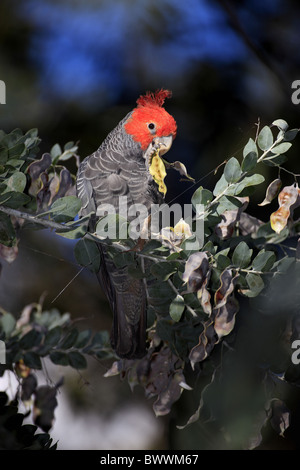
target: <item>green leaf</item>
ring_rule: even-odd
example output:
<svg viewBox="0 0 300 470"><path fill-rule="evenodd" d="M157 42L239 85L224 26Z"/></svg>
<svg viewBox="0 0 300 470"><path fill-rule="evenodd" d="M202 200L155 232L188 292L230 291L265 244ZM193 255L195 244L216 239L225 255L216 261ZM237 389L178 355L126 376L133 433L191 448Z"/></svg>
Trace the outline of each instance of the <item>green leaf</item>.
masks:
<svg viewBox="0 0 300 470"><path fill-rule="evenodd" d="M230 183L234 183L238 181L241 176L242 173L240 165L237 159L233 157L229 159L229 160L226 164L224 170L224 176L227 182Z"/></svg>
<svg viewBox="0 0 300 470"><path fill-rule="evenodd" d="M270 270L274 264L276 257L273 251L261 251L254 259L252 263L252 266L253 270L258 271L266 272Z"/></svg>
<svg viewBox="0 0 300 470"><path fill-rule="evenodd" d="M130 265L130 264L135 263L134 254L133 252L120 252L122 253L118 253L113 256L113 261L116 267L119 268Z"/></svg>
<svg viewBox="0 0 300 470"><path fill-rule="evenodd" d="M244 159L249 153L254 153L256 156L257 158L258 154L257 146L255 142L252 138L250 138L243 150L243 155Z"/></svg>
<svg viewBox="0 0 300 470"><path fill-rule="evenodd" d="M273 143L274 139L273 140L273 135L271 130L270 127L266 126L264 127L263 127L258 136L257 142L260 149L264 151L269 149Z"/></svg>
<svg viewBox="0 0 300 470"><path fill-rule="evenodd" d="M275 269L279 272L286 273L291 267L295 262L295 258L294 258L286 256L285 257L281 259L275 263L274 264L273 268L277 268Z"/></svg>
<svg viewBox="0 0 300 470"><path fill-rule="evenodd" d="M284 136L284 140L286 141L290 141L294 140L294 139L297 135L299 131L299 129L292 129L290 130L286 132L285 132Z"/></svg>
<svg viewBox="0 0 300 470"><path fill-rule="evenodd" d="M75 240L81 238L82 238L86 235L88 226L88 222L84 223L84 224L76 226L76 227L66 231L56 230L56 234L64 238ZM67 228L67 224L65 224L66 229Z"/></svg>
<svg viewBox="0 0 300 470"><path fill-rule="evenodd" d="M0 316L0 328L5 334L6 338L9 338L15 327L16 323L16 321L13 315L9 313L5 313L1 318Z"/></svg>
<svg viewBox="0 0 300 470"><path fill-rule="evenodd" d="M169 312L172 319L176 322L178 322L180 319L184 310L185 306L184 300L182 296L178 294L175 299L171 302Z"/></svg>
<svg viewBox="0 0 300 470"><path fill-rule="evenodd" d="M239 267L242 268L246 268L250 263L253 251L253 250L249 248L247 244L243 241L236 246L232 256L232 261L234 265Z"/></svg>
<svg viewBox="0 0 300 470"><path fill-rule="evenodd" d="M99 331L95 333L89 346L87 346L87 349L90 350L90 348L94 349L100 349L100 350L107 346L109 342L109 336L108 332L104 330L105 331Z"/></svg>
<svg viewBox="0 0 300 470"><path fill-rule="evenodd" d="M252 171L255 167L257 162L257 154L258 153L250 151L244 158L242 164L242 169L244 172L248 172Z"/></svg>
<svg viewBox="0 0 300 470"><path fill-rule="evenodd" d="M27 182L25 174L21 172L17 171L7 180L6 179L5 183L7 186L7 188L5 192L13 191L22 193L24 190Z"/></svg>
<svg viewBox="0 0 300 470"><path fill-rule="evenodd" d="M162 245L160 241L153 239L150 240L145 244L141 251L142 254L145 254L153 251L156 249L160 248Z"/></svg>
<svg viewBox="0 0 300 470"><path fill-rule="evenodd" d="M8 157L9 159L13 159L17 157L20 157L23 153L25 149L25 147L24 143L20 143L16 145L8 150Z"/></svg>
<svg viewBox="0 0 300 470"><path fill-rule="evenodd" d="M76 369L85 369L87 366L87 362L84 356L78 352L76 351L72 351L68 353L68 359L70 366Z"/></svg>
<svg viewBox="0 0 300 470"><path fill-rule="evenodd" d="M213 192L214 196L217 196L225 191L226 188L228 188L228 183L223 173L221 177L217 182Z"/></svg>
<svg viewBox="0 0 300 470"><path fill-rule="evenodd" d="M0 243L5 244L3 245L12 247L16 240L16 236L14 228L11 221L10 217L2 212L0 212ZM1 201L1 196L0 199Z"/></svg>
<svg viewBox="0 0 300 470"><path fill-rule="evenodd" d="M287 132L288 127L289 127L287 122L285 120L281 119L278 119L274 121L273 120L272 125L276 126L281 130L285 132L286 130Z"/></svg>
<svg viewBox="0 0 300 470"><path fill-rule="evenodd" d="M24 336L22 336L19 342L19 345L20 349L24 349L25 350L30 349L40 344L42 340L42 334L38 331L34 329L29 330Z"/></svg>
<svg viewBox="0 0 300 470"><path fill-rule="evenodd" d="M92 335L92 331L89 329L80 331L74 347L78 348L82 348L86 346L90 340Z"/></svg>
<svg viewBox="0 0 300 470"><path fill-rule="evenodd" d="M263 163L268 166L272 166L272 167L281 165L285 162L287 161L287 156L283 154L279 155L277 155L271 156L273 157L268 160L263 160Z"/></svg>
<svg viewBox="0 0 300 470"><path fill-rule="evenodd" d="M20 170L20 169L24 164L24 160L18 159L10 159L6 166L7 168L11 168L15 169ZM22 172L21 174L23 174Z"/></svg>
<svg viewBox="0 0 300 470"><path fill-rule="evenodd" d="M42 365L40 357L36 352L30 351L24 354L23 358L25 365L33 369L42 369Z"/></svg>
<svg viewBox="0 0 300 470"><path fill-rule="evenodd" d="M143 271L139 265L138 265L133 264L128 267L128 274L132 277L136 279L142 279L146 277L148 277L149 273L147 272L143 272Z"/></svg>
<svg viewBox="0 0 300 470"><path fill-rule="evenodd" d="M176 297L176 296L173 290L169 284L165 282L155 282L157 283L150 284L148 288L149 300L149 304L155 307L156 306L169 304L171 300Z"/></svg>
<svg viewBox="0 0 300 470"><path fill-rule="evenodd" d="M90 240L84 239L80 239L77 243L74 248L74 253L76 260L80 266L87 267L91 271L95 273L99 271L100 267L100 252L96 243Z"/></svg>
<svg viewBox="0 0 300 470"><path fill-rule="evenodd" d="M242 202L236 198L232 196L224 196L219 199L219 201L217 207L217 213L221 215L226 211L229 210L236 210L242 206Z"/></svg>
<svg viewBox="0 0 300 470"><path fill-rule="evenodd" d="M5 193L0 196L0 204L8 207L13 209L17 209L29 203L31 199L30 196L20 192L10 191Z"/></svg>
<svg viewBox="0 0 300 470"><path fill-rule="evenodd" d="M216 258L217 264L217 269L219 269L222 273L229 265L230 267L231 263L230 259L226 256L222 254L218 254L220 255Z"/></svg>
<svg viewBox="0 0 300 470"><path fill-rule="evenodd" d="M78 213L81 207L81 203L80 199L75 196L66 196L56 200L52 205L50 211L53 214L59 214L54 217L57 222L63 221L70 219L69 220L73 219Z"/></svg>
<svg viewBox="0 0 300 470"><path fill-rule="evenodd" d="M69 365L68 355L66 353L59 351L52 351L49 356L51 361L55 364L57 365L61 365L65 366Z"/></svg>
<svg viewBox="0 0 300 470"><path fill-rule="evenodd" d="M204 187L199 187L194 193L191 199L192 204L195 209L197 204L202 204L205 206L206 206L212 201L213 197L213 196L212 192L208 190L203 188Z"/></svg>
<svg viewBox="0 0 300 470"><path fill-rule="evenodd" d="M59 348L65 350L71 348L75 343L78 337L78 333L79 334L77 329L74 328L69 332L67 334L62 340L59 345Z"/></svg>
<svg viewBox="0 0 300 470"><path fill-rule="evenodd" d="M177 271L177 268L175 264L171 262L165 261L161 261L163 262L156 263L151 266L150 270L152 275L158 279L164 281L165 281L173 274Z"/></svg>
<svg viewBox="0 0 300 470"><path fill-rule="evenodd" d="M290 142L285 142L281 143L272 148L272 153L273 153L277 155L282 154L288 151L292 145Z"/></svg>
<svg viewBox="0 0 300 470"><path fill-rule="evenodd" d="M46 335L45 337L44 344L48 346L56 346L60 340L62 332L62 331L61 327L55 327L51 329L50 329Z"/></svg>
<svg viewBox="0 0 300 470"><path fill-rule="evenodd" d="M260 275L252 273L248 273L246 276L246 280L249 287L249 291L243 291L243 293L249 297L256 297L263 290L264 286L264 282Z"/></svg>
<svg viewBox="0 0 300 470"><path fill-rule="evenodd" d="M5 165L8 159L8 150L5 148L0 148L0 163L1 165Z"/></svg>
<svg viewBox="0 0 300 470"><path fill-rule="evenodd" d="M246 187L258 185L262 183L265 179L262 175L258 174L255 174L251 176L245 176L241 182L236 185L233 189L234 195L237 195L241 193Z"/></svg>
<svg viewBox="0 0 300 470"><path fill-rule="evenodd" d="M78 148L79 147L72 142L68 142L64 147L64 151L58 158L59 161L65 161L69 159L77 153Z"/></svg>
<svg viewBox="0 0 300 470"><path fill-rule="evenodd" d="M55 144L51 149L50 152L52 160L53 161L57 159L62 153L62 150L59 144Z"/></svg>

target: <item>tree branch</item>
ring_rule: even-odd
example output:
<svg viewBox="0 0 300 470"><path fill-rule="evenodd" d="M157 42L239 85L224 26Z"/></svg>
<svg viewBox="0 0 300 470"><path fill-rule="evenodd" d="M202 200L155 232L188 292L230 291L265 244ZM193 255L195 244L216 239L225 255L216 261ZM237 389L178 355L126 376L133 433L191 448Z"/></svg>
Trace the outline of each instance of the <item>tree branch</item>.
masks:
<svg viewBox="0 0 300 470"><path fill-rule="evenodd" d="M31 214L14 209L1 205L0 206L0 211L12 216L23 219L29 221L33 223L36 223L55 230L66 230L66 226L65 225L54 222L48 219L43 219Z"/></svg>

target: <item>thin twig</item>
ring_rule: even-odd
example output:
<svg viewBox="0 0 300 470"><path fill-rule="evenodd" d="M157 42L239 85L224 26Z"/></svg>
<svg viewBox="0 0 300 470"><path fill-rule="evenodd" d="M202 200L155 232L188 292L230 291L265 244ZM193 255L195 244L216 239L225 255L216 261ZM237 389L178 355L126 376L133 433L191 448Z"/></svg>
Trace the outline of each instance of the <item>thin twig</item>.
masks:
<svg viewBox="0 0 300 470"><path fill-rule="evenodd" d="M0 211L12 216L45 226L45 227L57 230L66 230L66 226L63 225L52 221L48 219L43 219L38 218L34 215L14 209L1 205L0 206Z"/></svg>

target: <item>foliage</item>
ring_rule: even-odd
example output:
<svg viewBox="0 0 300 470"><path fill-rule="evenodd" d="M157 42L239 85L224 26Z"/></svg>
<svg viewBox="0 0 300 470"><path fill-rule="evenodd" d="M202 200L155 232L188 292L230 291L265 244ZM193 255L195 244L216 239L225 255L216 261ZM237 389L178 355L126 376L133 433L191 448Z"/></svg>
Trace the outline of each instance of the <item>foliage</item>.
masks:
<svg viewBox="0 0 300 470"><path fill-rule="evenodd" d="M290 129L284 120L278 119L269 127L258 128L255 139L250 138L244 147L241 161L234 157L228 160L213 190L198 187L191 198L195 213L192 228L182 220L174 228L162 230L155 239L140 243L129 238L112 240L100 238L103 220L94 234L87 232L88 218L75 219L81 205L74 192L75 178L63 164L74 157L78 165L77 145L69 143L62 149L57 145L41 157L37 157L39 140L35 129L24 134L19 130L0 134L0 253L9 263L16 258L19 233L25 227L47 226L55 230L58 235L78 240L74 252L78 264L96 273L101 263L96 243L105 243L107 251L117 267L127 266L130 276L146 279L148 295L148 353L142 360L115 360L105 376L118 375L127 377L130 387L143 386L147 398L154 398L153 409L157 416L168 415L182 396L190 394L193 412L185 417L186 426L198 421L218 424L228 448L256 448L263 442L263 431L270 425L279 436L285 436L290 427L290 411L284 399L287 388L299 385L299 372L291 361L291 344L298 336L299 289L297 283L299 267L299 223L293 219L300 202L300 193L295 174L283 167L298 129ZM76 369L86 368L85 354L101 359L114 357L107 334L76 330L69 317L54 311L44 312L39 305L27 307L18 321L9 313L3 311L0 321L1 339L5 341L7 352L7 363L1 370L14 370L20 377L19 400L34 397L33 409L38 407L39 413L34 414L35 424L47 432L51 427L56 400L55 391L60 385L40 387L32 370L41 369L45 358L49 358L54 364L70 365ZM278 208L270 214L266 223L245 212L256 187L266 182L266 195L260 206L273 205L278 195ZM198 243L192 230L200 219L204 224L204 244ZM267 166L278 172L274 181L267 183L265 177ZM283 173L294 182L281 189Z"/></svg>

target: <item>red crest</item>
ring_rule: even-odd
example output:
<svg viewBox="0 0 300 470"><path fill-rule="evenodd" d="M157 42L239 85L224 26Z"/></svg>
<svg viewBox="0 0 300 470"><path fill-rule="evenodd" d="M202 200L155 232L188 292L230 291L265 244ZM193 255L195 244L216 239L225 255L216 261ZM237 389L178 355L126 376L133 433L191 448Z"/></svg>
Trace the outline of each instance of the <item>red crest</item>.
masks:
<svg viewBox="0 0 300 470"><path fill-rule="evenodd" d="M137 101L138 107L144 107L142 106L153 107L162 107L164 103L166 98L171 98L172 94L172 92L168 90L162 89L160 89L152 93L148 91L145 95L141 95L138 99Z"/></svg>

